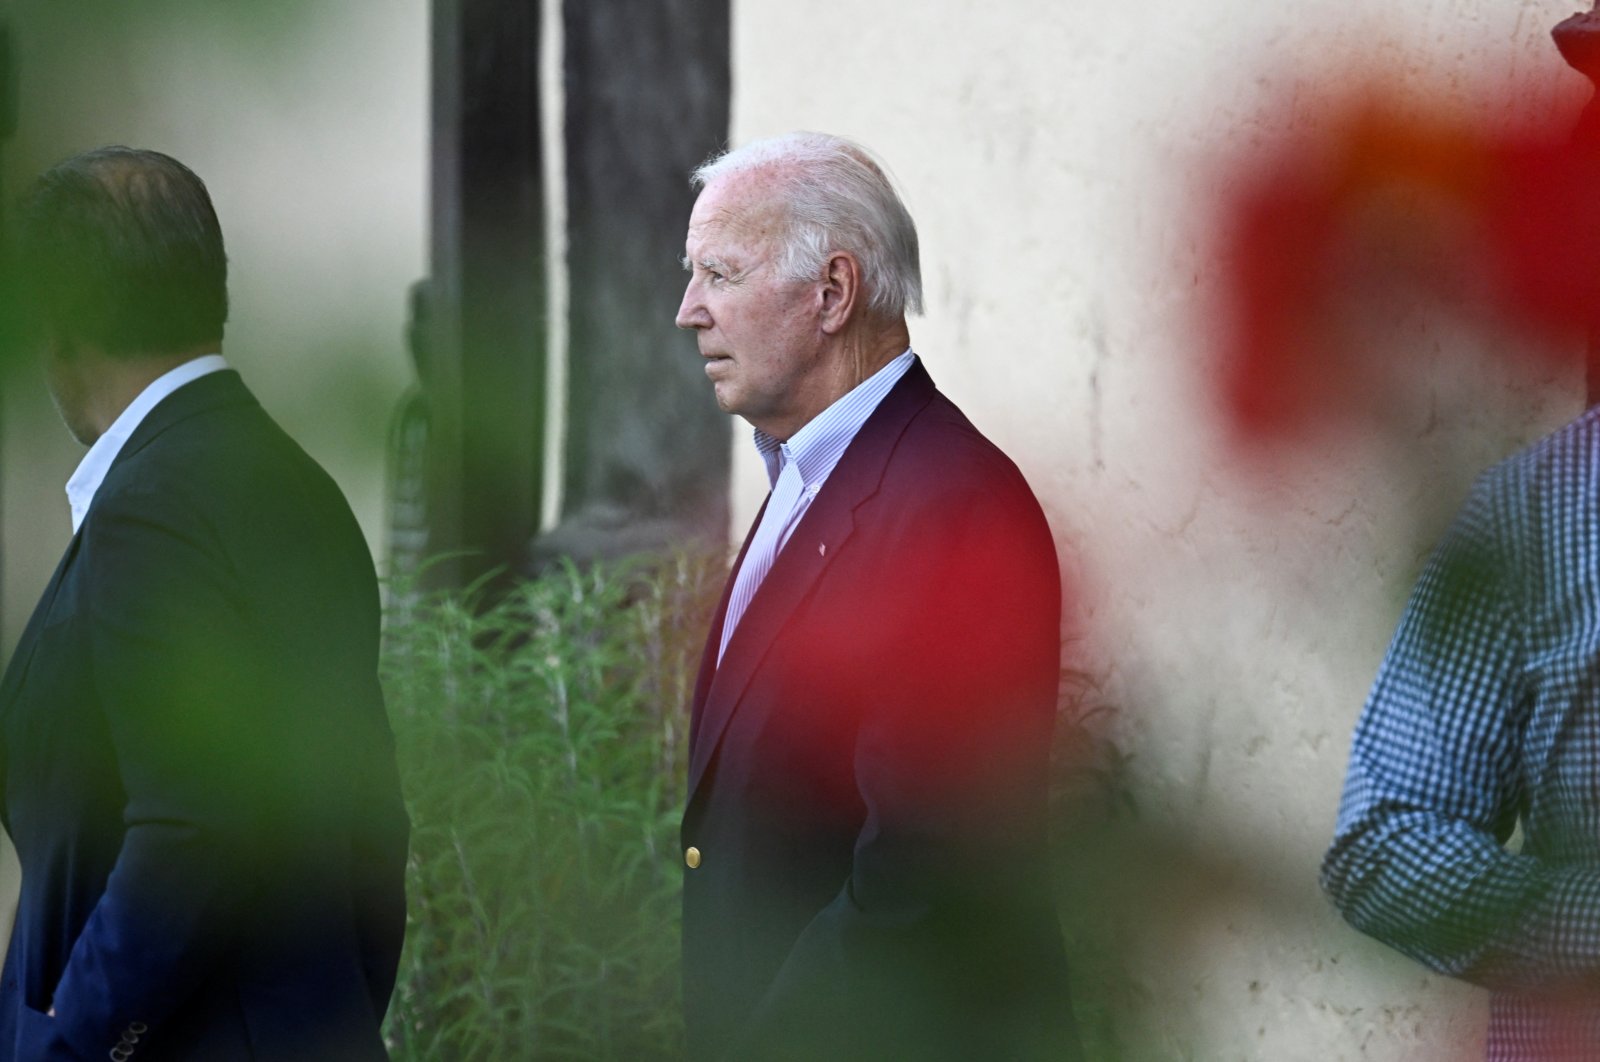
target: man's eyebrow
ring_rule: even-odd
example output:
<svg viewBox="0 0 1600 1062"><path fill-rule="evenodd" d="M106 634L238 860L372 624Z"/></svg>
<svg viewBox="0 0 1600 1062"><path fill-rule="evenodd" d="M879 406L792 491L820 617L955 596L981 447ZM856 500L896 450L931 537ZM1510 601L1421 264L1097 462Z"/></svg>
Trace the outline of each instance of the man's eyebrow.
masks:
<svg viewBox="0 0 1600 1062"><path fill-rule="evenodd" d="M691 270L697 265L702 269L721 273L725 275L732 275L734 271L725 261L714 255L707 255L695 260L686 255L680 258L680 262L685 270Z"/></svg>

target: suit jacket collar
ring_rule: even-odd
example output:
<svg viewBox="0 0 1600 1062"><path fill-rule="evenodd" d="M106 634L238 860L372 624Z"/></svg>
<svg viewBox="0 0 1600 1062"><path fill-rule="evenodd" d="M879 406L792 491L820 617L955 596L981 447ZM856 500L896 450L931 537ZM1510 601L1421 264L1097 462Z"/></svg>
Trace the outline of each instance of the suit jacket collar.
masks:
<svg viewBox="0 0 1600 1062"><path fill-rule="evenodd" d="M163 399L147 414L122 447L107 473L108 477L120 464L147 446L171 427L195 415L224 406L256 403L236 371L221 370L187 383ZM70 540L15 649L0 685L0 712L9 705L22 681L32 657L43 622L77 553L82 534L82 526Z"/></svg>
<svg viewBox="0 0 1600 1062"><path fill-rule="evenodd" d="M692 724L689 794L692 798L724 730L751 678L793 613L855 531L855 510L878 492L890 456L909 423L936 395L935 385L918 358L877 407L847 449L774 562L731 637L719 668L715 656L728 594L727 587L709 636L697 686Z"/></svg>
<svg viewBox="0 0 1600 1062"><path fill-rule="evenodd" d="M199 378L184 385L165 398L150 411L131 435L112 464L113 469L141 450L171 427L199 414L230 405L253 405L257 402L235 370L224 369Z"/></svg>
<svg viewBox="0 0 1600 1062"><path fill-rule="evenodd" d="M228 366L221 355L213 353L188 360L166 371L145 385L92 444L67 482L66 490L72 510L74 531L79 527L89 505L122 447L146 416L164 399L188 383Z"/></svg>

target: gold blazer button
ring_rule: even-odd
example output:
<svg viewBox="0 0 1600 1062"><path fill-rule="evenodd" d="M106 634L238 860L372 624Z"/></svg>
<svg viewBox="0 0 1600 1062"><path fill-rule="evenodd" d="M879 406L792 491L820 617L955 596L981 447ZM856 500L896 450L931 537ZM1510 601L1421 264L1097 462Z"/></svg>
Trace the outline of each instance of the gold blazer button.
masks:
<svg viewBox="0 0 1600 1062"><path fill-rule="evenodd" d="M688 868L695 869L701 865L701 852L697 847L691 846L685 850L685 862Z"/></svg>

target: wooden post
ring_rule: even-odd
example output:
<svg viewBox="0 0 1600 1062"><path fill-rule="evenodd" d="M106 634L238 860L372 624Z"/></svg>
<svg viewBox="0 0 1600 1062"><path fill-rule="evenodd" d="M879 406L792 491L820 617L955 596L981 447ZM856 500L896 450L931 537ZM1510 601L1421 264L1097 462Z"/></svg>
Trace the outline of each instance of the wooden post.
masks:
<svg viewBox="0 0 1600 1062"><path fill-rule="evenodd" d="M473 551L435 570L435 583L459 585L496 566L527 575L562 555L584 560L726 538L730 455L728 418L717 410L693 337L676 329L674 319L684 280L677 264L694 195L687 178L693 167L726 144L730 103L730 0L565 0L563 6L569 329L562 504L558 526L538 535L547 357L544 196L540 129L539 68L540 4L521 0L433 0L432 263L416 316L426 356L428 552Z"/></svg>
<svg viewBox="0 0 1600 1062"><path fill-rule="evenodd" d="M694 338L673 324L686 277L678 267L695 193L688 181L690 170L726 145L730 110L729 0L565 0L565 130L570 308L569 389L561 520L530 552L535 566L559 556L610 557L694 542L722 543L727 537L730 449L728 417L717 409Z"/></svg>
<svg viewBox="0 0 1600 1062"><path fill-rule="evenodd" d="M495 567L516 568L537 525L541 484L540 431L545 405L545 248L539 100L539 4L498 0L434 0L431 192L431 273L426 290L428 343L431 358L428 502L431 552L469 551L438 569L438 580L459 585Z"/></svg>

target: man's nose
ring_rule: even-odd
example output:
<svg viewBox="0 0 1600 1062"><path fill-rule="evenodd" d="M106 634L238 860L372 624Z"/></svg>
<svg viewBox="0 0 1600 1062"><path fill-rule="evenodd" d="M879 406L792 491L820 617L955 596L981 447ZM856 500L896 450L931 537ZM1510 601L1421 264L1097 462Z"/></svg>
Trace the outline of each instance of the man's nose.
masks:
<svg viewBox="0 0 1600 1062"><path fill-rule="evenodd" d="M693 329L707 327L710 322L709 315L699 297L696 280L691 279L687 285L675 319L676 326L683 329Z"/></svg>

